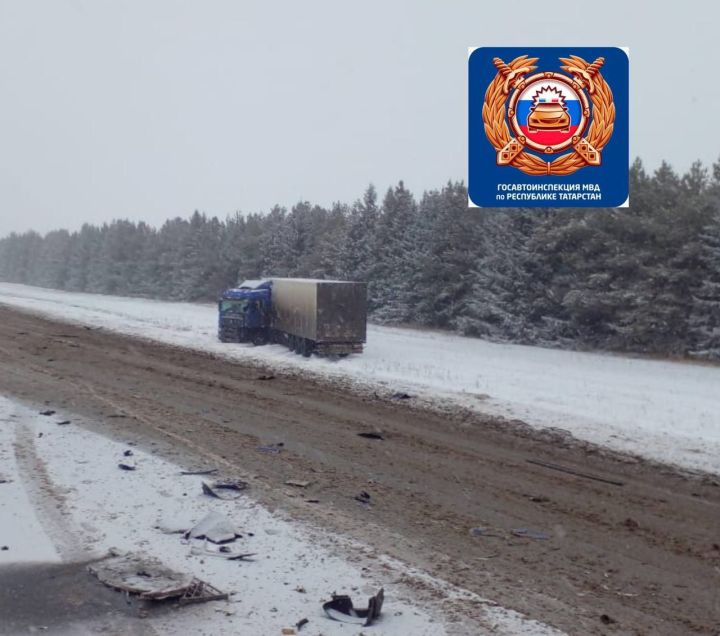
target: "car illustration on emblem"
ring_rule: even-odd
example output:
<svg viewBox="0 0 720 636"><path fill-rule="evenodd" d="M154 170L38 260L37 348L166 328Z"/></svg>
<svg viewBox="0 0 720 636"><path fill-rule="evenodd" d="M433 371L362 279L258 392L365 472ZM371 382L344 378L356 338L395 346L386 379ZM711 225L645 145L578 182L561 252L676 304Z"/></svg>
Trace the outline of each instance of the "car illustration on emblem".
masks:
<svg viewBox="0 0 720 636"><path fill-rule="evenodd" d="M557 131L568 132L570 125L570 116L566 108L561 104L557 102L540 102L533 105L530 110L528 117L527 126L529 132L548 131Z"/></svg>

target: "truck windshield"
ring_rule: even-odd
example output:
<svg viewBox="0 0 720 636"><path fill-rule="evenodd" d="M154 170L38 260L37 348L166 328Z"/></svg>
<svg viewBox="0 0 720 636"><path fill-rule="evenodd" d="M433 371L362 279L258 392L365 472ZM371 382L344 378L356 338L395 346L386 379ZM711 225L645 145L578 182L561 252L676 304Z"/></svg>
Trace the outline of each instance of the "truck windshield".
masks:
<svg viewBox="0 0 720 636"><path fill-rule="evenodd" d="M245 309L247 305L248 301L246 300L222 300L220 304L220 309L221 313L229 313L238 314L242 313Z"/></svg>

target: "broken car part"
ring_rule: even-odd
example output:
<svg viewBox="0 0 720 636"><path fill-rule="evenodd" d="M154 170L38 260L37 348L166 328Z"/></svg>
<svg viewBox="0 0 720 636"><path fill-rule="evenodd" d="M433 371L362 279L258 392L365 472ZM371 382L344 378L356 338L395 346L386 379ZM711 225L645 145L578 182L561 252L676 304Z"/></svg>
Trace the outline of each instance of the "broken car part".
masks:
<svg viewBox="0 0 720 636"><path fill-rule="evenodd" d="M206 495L225 500L231 500L239 498L244 490L248 489L248 483L241 480L225 480L223 481L217 481L212 483L202 482L202 490Z"/></svg>
<svg viewBox="0 0 720 636"><path fill-rule="evenodd" d="M226 543L235 540L236 537L242 536L232 522L218 512L213 511L208 514L198 523L185 533L185 539L206 539L214 543Z"/></svg>
<svg viewBox="0 0 720 636"><path fill-rule="evenodd" d="M380 615L384 599L384 590L380 588L379 592L368 600L368 607L363 609L354 608L351 598L347 595L332 595L332 600L323 604L323 609L329 618L342 622L357 624L366 626L370 626Z"/></svg>

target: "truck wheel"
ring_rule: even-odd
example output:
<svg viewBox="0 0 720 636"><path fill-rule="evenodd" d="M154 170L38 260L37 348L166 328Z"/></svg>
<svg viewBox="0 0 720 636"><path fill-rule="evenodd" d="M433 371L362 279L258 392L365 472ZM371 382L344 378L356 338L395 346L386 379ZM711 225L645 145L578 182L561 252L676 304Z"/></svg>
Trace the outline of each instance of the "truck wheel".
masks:
<svg viewBox="0 0 720 636"><path fill-rule="evenodd" d="M307 358L311 357L314 349L314 342L310 340L303 339L303 344L302 355Z"/></svg>

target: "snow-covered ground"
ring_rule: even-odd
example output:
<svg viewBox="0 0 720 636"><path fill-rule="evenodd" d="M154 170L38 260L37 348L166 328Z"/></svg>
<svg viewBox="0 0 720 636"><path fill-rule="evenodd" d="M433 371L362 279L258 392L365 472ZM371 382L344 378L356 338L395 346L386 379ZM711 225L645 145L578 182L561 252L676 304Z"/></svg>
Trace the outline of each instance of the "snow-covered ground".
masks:
<svg viewBox="0 0 720 636"><path fill-rule="evenodd" d="M560 636L559 632L404 565L365 546L295 523L267 510L252 499L252 486L247 495L232 501L214 499L202 494L202 480L209 477L181 476L179 467L150 454L98 435L82 427L82 421L67 412L47 418L0 396L0 451L5 482L0 485L0 543L10 549L0 552L0 563L33 561L84 560L105 555L109 549L152 555L174 570L196 576L231 594L230 600L194 605L147 619L157 635L202 634L217 636L240 634L273 635L307 617L309 624L301 631L311 636L356 636L360 631L370 636L480 634ZM178 534L166 534L158 526L190 527L211 511L219 512L233 522L244 536L230 545L258 556L246 562L191 554L192 547ZM321 603L334 591L351 594L359 607L382 586L386 592L381 620L367 629L333 621L324 616ZM446 625L444 607L459 612L464 602L487 628L467 628L456 622ZM13 457L19 454L36 459L41 469L23 472ZM55 527L46 515L42 530L35 508L60 514L62 528ZM123 471L117 467L126 450L132 450L136 471ZM71 548L55 552L52 536L71 535ZM57 426L58 420L72 418L71 425ZM432 599L428 607L421 607L421 598ZM77 633L96 633L79 625ZM404 581L416 581L415 592Z"/></svg>
<svg viewBox="0 0 720 636"><path fill-rule="evenodd" d="M260 347L219 343L216 338L216 310L214 305L189 304L66 292L0 283L0 303L28 309L45 315L213 353L237 360L255 360L272 365L401 390L429 399L448 399L481 411L522 420L533 426L563 428L578 437L616 450L627 451L688 468L720 473L720 367L492 343L448 334L416 330L369 326L366 353L339 361L300 358L279 345Z"/></svg>

